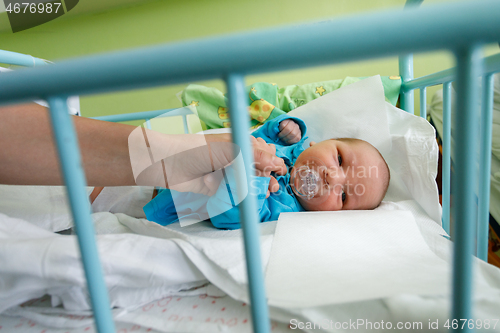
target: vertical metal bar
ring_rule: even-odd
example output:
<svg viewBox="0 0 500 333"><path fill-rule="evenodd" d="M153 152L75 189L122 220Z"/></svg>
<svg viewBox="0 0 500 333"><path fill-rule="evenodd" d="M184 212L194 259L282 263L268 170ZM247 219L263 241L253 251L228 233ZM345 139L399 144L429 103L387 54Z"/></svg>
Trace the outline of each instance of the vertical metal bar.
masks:
<svg viewBox="0 0 500 333"><path fill-rule="evenodd" d="M451 91L451 82L447 82L443 84L443 128L442 149L443 147L442 156L442 225L445 231L450 235L450 185L451 163L451 106L452 102Z"/></svg>
<svg viewBox="0 0 500 333"><path fill-rule="evenodd" d="M454 114L454 132L460 134L455 136L454 156L455 164L452 178L453 198L452 212L454 233L453 276L453 293L452 318L457 320L464 319L472 319L472 313L471 309L473 268L472 264L474 245L475 223L477 216L474 208L475 176L475 152L477 116L474 112L477 108L477 80L480 74L481 67L480 48L476 45L459 48L455 53L457 60L457 110ZM461 331L470 331L467 326Z"/></svg>
<svg viewBox="0 0 500 333"><path fill-rule="evenodd" d="M248 130L250 125L247 111L248 105L245 90L244 78L241 74L231 74L227 75L226 80L229 102L230 117L231 121L233 140L237 147L240 147L244 162L245 170L236 169L238 190L242 188L241 184L246 182L249 193L240 204L240 215L243 233L248 279L250 292L251 308L254 332L269 332L270 326L269 316L266 301L259 237L258 218L257 212L256 199L252 192L252 188L250 185L250 176L254 171L249 167L253 165L253 157Z"/></svg>
<svg viewBox="0 0 500 333"><path fill-rule="evenodd" d="M480 152L479 181L479 199L478 206L477 253L477 257L487 262L488 248L489 212L490 198L491 157L492 137L493 105L493 97L494 79L493 74L488 74L483 77L482 105L480 131Z"/></svg>
<svg viewBox="0 0 500 333"><path fill-rule="evenodd" d="M97 330L101 333L115 331L111 313L108 292L104 281L94 234L93 222L90 216L91 211L85 186L86 182L74 125L68 112L66 98L58 97L48 97L48 102L50 106L50 115L62 171L67 190L77 235L92 305Z"/></svg>
<svg viewBox="0 0 500 333"><path fill-rule="evenodd" d="M184 115L181 117L183 118L184 132L186 134L190 133L189 132L189 130L187 121L187 117L188 116Z"/></svg>
<svg viewBox="0 0 500 333"><path fill-rule="evenodd" d="M402 79L403 85L404 87L404 83L413 79L413 54L408 54L399 56L399 72ZM400 99L400 108L408 112L409 113L414 114L414 90L406 91L401 88Z"/></svg>
<svg viewBox="0 0 500 333"><path fill-rule="evenodd" d="M413 54L399 55L399 72L402 79L403 86L404 88L404 83L413 79ZM414 90L407 91L401 88L400 99L400 108L408 112L409 113L414 114ZM417 7L419 7L423 0L406 0L404 8L405 10Z"/></svg>
<svg viewBox="0 0 500 333"><path fill-rule="evenodd" d="M427 97L426 91L426 87L424 87L420 89L420 117L427 119L426 107L427 107L426 103Z"/></svg>
<svg viewBox="0 0 500 333"><path fill-rule="evenodd" d="M151 130L152 128L151 129L151 124L150 119L145 119L146 121L146 128Z"/></svg>

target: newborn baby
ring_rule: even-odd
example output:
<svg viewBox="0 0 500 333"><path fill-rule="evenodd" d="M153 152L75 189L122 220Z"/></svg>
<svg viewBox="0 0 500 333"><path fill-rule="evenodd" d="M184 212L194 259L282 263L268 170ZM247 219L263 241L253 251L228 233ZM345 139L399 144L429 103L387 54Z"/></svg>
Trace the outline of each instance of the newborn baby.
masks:
<svg viewBox="0 0 500 333"><path fill-rule="evenodd" d="M256 196L261 222L276 220L281 212L295 212L307 210L327 211L363 209L374 209L380 204L388 188L390 175L388 166L378 150L366 141L351 138L331 139L317 143L311 142L310 147L304 150L303 143L306 138L306 125L301 119L283 115L267 122L252 134L257 140L268 143L277 156L283 159L290 170L285 176L274 175L280 187L278 191L268 195L269 177L253 177L250 182L249 193ZM194 193L182 193L167 189L162 191L144 207L147 219L166 226L183 218L209 219L216 228L239 229L240 223L237 194L233 167L223 169L224 178L216 194L210 197Z"/></svg>

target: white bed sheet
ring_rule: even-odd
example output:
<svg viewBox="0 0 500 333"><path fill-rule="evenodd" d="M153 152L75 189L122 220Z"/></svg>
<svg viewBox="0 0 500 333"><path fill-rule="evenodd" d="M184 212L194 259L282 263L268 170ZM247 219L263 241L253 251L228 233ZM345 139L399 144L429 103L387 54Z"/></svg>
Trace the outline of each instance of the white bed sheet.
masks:
<svg viewBox="0 0 500 333"><path fill-rule="evenodd" d="M0 212L10 217L18 218L36 225L48 231L56 232L68 229L73 226L73 221L65 187L63 186L32 186L0 185ZM87 195L92 192L93 187L87 187Z"/></svg>
<svg viewBox="0 0 500 333"><path fill-rule="evenodd" d="M112 305L120 307L114 310L115 321L153 328L163 332L176 331L181 327L187 332L199 332L209 328L199 317L195 323L172 326L173 311L167 316L160 313L145 315L144 306L162 305L161 300L173 295L185 296L181 290L197 286L205 286L207 280L227 294L228 306L238 304L243 308L234 314L241 322L248 310L241 305L247 298L240 231L216 231L203 223L184 228L175 224L167 228L155 227L155 223L118 214L99 213L94 215L98 232L106 233L98 236L100 253L106 271L106 282L110 288ZM23 272L17 272L16 286L20 287L13 294L23 299L5 299L5 289L1 291L2 304L11 306L2 316L22 316L46 325L64 328L89 326L89 321L76 320L70 316L62 318L58 314L89 315L89 306L81 269L74 267L78 261L74 236L55 236L30 224L24 226L20 220L12 220L12 224L2 234L10 233L9 247L0 242L0 257L2 262L15 265L7 259L12 253L13 245L18 254L34 257ZM380 299L369 299L346 303L302 308L271 307L271 318L287 324L293 319L319 322L326 319L341 322L359 318L374 321L412 321L445 320L449 311L447 294L420 296L408 294L399 295ZM476 259L475 318L491 319L500 312L500 270ZM450 242L443 236L444 232L413 200L385 204L378 209L410 211L414 217L422 236L431 250L445 262L450 263ZM52 295L52 303L62 301L67 308L49 308L12 306L45 294ZM275 222L261 224L263 262L267 263L274 231ZM171 276L180 276L182 271L187 276L192 275L193 284L175 282L173 287L160 282L169 277L170 281L178 281ZM184 299L188 305L174 315L189 317L196 297ZM172 258L168 256L167 244L175 244L183 253ZM190 293L222 296L215 287L209 292L203 287ZM45 258L45 265L40 267L38 253ZM231 329L226 324L220 329ZM226 323L232 316L224 317Z"/></svg>

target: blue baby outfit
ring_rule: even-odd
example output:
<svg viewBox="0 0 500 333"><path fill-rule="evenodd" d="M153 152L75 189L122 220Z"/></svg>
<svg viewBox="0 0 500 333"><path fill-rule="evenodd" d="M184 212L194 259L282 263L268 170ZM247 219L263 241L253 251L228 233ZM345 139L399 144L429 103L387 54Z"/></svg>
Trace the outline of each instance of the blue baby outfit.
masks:
<svg viewBox="0 0 500 333"><path fill-rule="evenodd" d="M240 202L236 196L236 186L233 167L224 168L224 179L221 183L215 195L211 196L188 192L179 192L167 189L163 190L143 208L148 220L156 222L162 225L167 225L178 221L179 217L184 218L190 217L202 220L209 219L215 227L223 229L240 229L239 209L236 203ZM276 155L284 160L289 169L293 166L297 158L304 150L302 146L305 139L306 127L303 121L285 114L268 121L258 129L252 133L252 135L276 146ZM273 174L280 186L278 191L270 194L267 199L266 196L270 179L266 177L257 177L253 176L250 182L249 195L257 196L257 205L261 222L277 220L281 212L296 212L304 210L289 186L290 172L282 176ZM292 119L299 125L302 133L302 138L297 144L287 145L278 138L280 122L286 119Z"/></svg>

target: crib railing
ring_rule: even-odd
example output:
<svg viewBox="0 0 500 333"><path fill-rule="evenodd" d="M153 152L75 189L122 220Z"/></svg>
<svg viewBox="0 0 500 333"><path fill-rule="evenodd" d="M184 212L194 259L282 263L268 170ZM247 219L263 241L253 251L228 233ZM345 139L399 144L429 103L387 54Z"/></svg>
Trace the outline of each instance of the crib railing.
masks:
<svg viewBox="0 0 500 333"><path fill-rule="evenodd" d="M34 67L46 65L51 62L46 60L34 57L30 55L21 54L4 50L0 50L0 63L18 66L30 67Z"/></svg>
<svg viewBox="0 0 500 333"><path fill-rule="evenodd" d="M170 117L177 116L181 116L183 121L184 133L189 133L189 128L187 118L188 115L193 114L188 108L180 108L178 109L169 109L150 111L146 111L124 114L93 117L93 119L114 122L122 122L138 120L145 120L146 126L149 129L151 129L151 119L156 118Z"/></svg>
<svg viewBox="0 0 500 333"><path fill-rule="evenodd" d="M286 27L264 31L197 40L71 60L48 66L4 74L0 79L0 103L4 104L44 98L49 101L53 125L65 180L68 189L98 332L110 332L114 330L107 294L98 258L88 202L84 188L85 182L75 135L65 102L66 96L88 94L224 77L227 85L234 142L241 148L245 165L252 165L251 147L247 133L246 101L244 75L251 73L281 70L401 54L442 49L449 49L455 54L458 65L456 70L457 90L456 130L463 134L456 140L453 214L455 230L453 297L452 319L472 318L471 305L473 228L475 219L473 205L474 180L472 155L475 136L476 79L481 73L482 62L478 51L481 43L500 41L500 21L497 14L500 10L500 1L488 1L445 4L404 11L390 11L341 19L310 25ZM242 203L241 212L254 330L258 332L269 332L269 319L265 297L255 204L255 198L248 196ZM238 169L238 185L247 182L250 171ZM419 81L411 79L404 83L404 93L412 92L411 85ZM253 52L256 41L267 50L261 53ZM290 45L301 45L292 52L283 52L290 49ZM136 68L132 73L122 68Z"/></svg>
<svg viewBox="0 0 500 333"><path fill-rule="evenodd" d="M500 71L500 54L496 54L483 59L483 66L482 75L483 79L482 90L482 103L480 123L480 146L479 171L478 207L477 230L473 232L476 236L476 256L485 261L487 260L490 189L490 179L492 124L493 96L493 75ZM420 117L427 118L426 109L425 94L426 87L443 84L443 137L442 186L443 200L442 205L443 209L442 220L443 228L450 235L450 182L451 148L451 83L457 79L457 68L452 68L415 79L406 80L402 85L401 92L403 94L420 88Z"/></svg>
<svg viewBox="0 0 500 333"><path fill-rule="evenodd" d="M456 70L457 84L457 109L455 113L455 130L457 134L455 140L455 155L454 174L452 181L454 190L454 202L452 206L454 221L453 290L452 319L473 318L470 304L472 297L472 258L476 220L474 205L475 179L474 170L475 162L474 158L476 134L476 116L473 111L477 108L477 79L482 73L482 65L479 44L459 47L454 51L458 65ZM449 154L450 136L445 144L447 163L449 167ZM445 87L447 102L445 107L449 108L450 102L448 91L450 89L448 81ZM445 227L449 229L449 213L446 209L446 222ZM449 130L449 118L446 116L446 131ZM424 95L426 85L422 85L420 88ZM449 204L449 193L447 193L445 204ZM408 83L404 83L403 91L407 90ZM446 174L446 181L449 181L449 174ZM487 186L489 190L489 178ZM488 165L488 176L490 166ZM424 109L426 104L424 99Z"/></svg>

